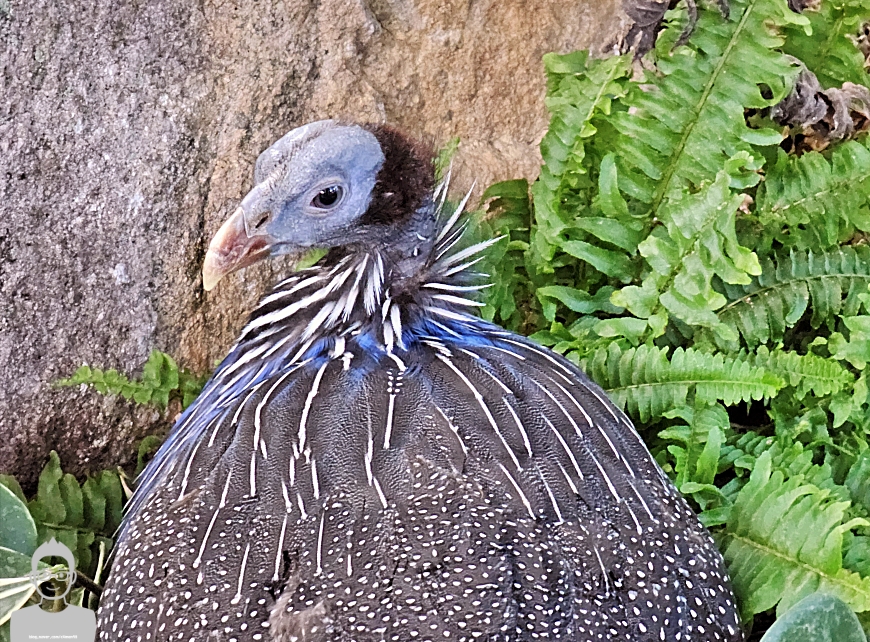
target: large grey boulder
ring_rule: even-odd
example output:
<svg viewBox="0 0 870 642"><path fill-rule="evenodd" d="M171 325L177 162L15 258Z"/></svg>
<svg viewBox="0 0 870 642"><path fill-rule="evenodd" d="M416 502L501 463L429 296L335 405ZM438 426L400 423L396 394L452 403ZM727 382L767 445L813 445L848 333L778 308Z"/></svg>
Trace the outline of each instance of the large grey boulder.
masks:
<svg viewBox="0 0 870 642"><path fill-rule="evenodd" d="M75 389L53 389L50 383L84 363L134 373L154 346L172 354L184 365L202 372L225 354L248 311L283 266L267 264L230 277L214 293L203 294L199 269L210 237L249 188L256 155L286 131L309 120L332 117L391 122L438 145L458 134L463 142L457 162L460 186L537 173L537 143L547 125L541 57L545 52L607 47L624 28L618 0L440 0L148 0L0 0L0 368L0 472L15 474L31 485L51 449L57 449L65 468L76 474L129 462L142 435L165 429L172 418L118 399Z"/></svg>

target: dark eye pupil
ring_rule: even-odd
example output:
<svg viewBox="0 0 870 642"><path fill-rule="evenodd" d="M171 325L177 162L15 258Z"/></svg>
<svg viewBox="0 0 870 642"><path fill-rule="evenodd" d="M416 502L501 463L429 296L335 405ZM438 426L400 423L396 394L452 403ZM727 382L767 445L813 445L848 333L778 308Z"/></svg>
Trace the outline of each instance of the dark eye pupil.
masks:
<svg viewBox="0 0 870 642"><path fill-rule="evenodd" d="M315 207L322 208L328 208L336 204L340 199L343 193L341 186L330 186L320 191L314 198L312 203Z"/></svg>

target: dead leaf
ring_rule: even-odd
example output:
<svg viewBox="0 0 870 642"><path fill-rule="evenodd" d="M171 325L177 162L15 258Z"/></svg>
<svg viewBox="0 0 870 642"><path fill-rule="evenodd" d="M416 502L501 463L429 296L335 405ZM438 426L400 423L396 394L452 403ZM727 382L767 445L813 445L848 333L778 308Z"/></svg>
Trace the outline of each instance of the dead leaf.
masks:
<svg viewBox="0 0 870 642"><path fill-rule="evenodd" d="M825 149L831 144L857 135L870 129L870 88L845 81L841 87L822 89L815 75L807 69L803 68L788 96L771 109L771 118L777 123L792 128L793 151L799 153L808 149L819 151Z"/></svg>

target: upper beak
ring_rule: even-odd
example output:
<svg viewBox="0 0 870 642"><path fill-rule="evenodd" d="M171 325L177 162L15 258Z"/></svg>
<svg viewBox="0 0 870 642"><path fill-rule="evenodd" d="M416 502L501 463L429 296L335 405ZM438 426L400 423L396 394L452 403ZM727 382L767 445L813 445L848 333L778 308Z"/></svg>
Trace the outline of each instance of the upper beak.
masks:
<svg viewBox="0 0 870 642"><path fill-rule="evenodd" d="M255 263L268 256L272 245L270 236L264 235L257 235L249 236L246 229L244 210L240 207L234 213L221 227L210 243L203 265L203 286L206 291L212 290L223 277L232 272Z"/></svg>

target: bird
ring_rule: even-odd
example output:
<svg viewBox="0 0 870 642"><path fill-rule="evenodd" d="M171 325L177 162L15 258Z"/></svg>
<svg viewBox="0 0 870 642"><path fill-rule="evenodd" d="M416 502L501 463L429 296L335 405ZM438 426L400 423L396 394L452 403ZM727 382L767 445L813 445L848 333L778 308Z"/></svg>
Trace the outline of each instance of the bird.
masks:
<svg viewBox="0 0 870 642"><path fill-rule="evenodd" d="M447 198L449 179L436 182L432 148L388 125L323 120L296 127L263 152L255 163L254 186L210 242L203 266L203 288L211 290L228 274L272 256L327 251L314 266L292 272L264 296L196 401L183 413L139 481L126 515L99 608L100 641L334 642L485 641L736 641L744 639L724 562L710 535L650 453L632 423L580 369L556 352L480 318L480 262L496 239L468 241L467 195L458 203Z"/></svg>

